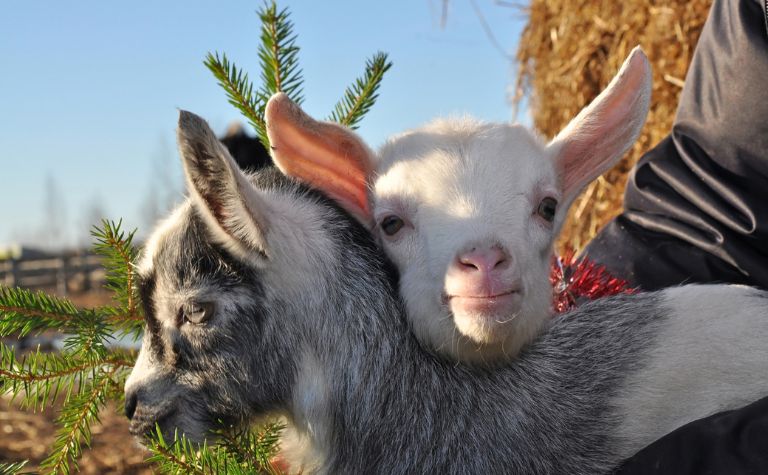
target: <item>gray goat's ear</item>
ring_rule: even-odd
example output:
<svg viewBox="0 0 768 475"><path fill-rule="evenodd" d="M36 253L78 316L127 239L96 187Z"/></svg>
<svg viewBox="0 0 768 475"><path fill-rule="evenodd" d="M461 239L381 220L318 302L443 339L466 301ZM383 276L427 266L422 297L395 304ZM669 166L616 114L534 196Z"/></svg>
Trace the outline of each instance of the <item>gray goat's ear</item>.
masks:
<svg viewBox="0 0 768 475"><path fill-rule="evenodd" d="M264 256L268 255L265 237L269 226L268 217L268 205L258 192L249 182L227 150L219 141L206 122L200 116L181 110L179 118L177 138L186 178L192 198L214 234L223 244L243 257L252 258L256 254Z"/></svg>
<svg viewBox="0 0 768 475"><path fill-rule="evenodd" d="M561 210L566 211L572 201L585 186L613 166L633 144L641 132L649 109L652 80L649 61L641 49L637 46L632 51L617 74L605 89L562 130L549 145L560 180L563 193Z"/></svg>

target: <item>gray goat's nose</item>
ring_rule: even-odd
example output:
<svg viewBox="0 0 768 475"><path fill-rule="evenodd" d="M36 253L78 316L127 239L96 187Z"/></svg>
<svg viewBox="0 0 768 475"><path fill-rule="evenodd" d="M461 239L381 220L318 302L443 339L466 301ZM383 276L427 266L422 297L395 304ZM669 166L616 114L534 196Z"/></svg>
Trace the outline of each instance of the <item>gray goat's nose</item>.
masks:
<svg viewBox="0 0 768 475"><path fill-rule="evenodd" d="M132 419L135 413L137 407L138 399L137 394L134 392L126 395L125 402L125 413L126 417L130 420Z"/></svg>

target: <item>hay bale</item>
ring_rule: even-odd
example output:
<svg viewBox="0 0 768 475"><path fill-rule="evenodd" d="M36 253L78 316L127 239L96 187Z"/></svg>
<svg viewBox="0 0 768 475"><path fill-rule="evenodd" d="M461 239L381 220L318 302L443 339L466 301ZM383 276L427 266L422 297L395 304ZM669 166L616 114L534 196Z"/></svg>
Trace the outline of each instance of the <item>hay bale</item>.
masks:
<svg viewBox="0 0 768 475"><path fill-rule="evenodd" d="M653 67L653 92L650 114L638 142L617 166L588 187L576 201L565 224L559 245L580 249L612 218L621 212L627 173L641 155L669 133L688 66L711 4L711 0L657 0L650 2L631 0L531 0L528 9L528 23L524 30L517 53L519 64L517 83L517 97L529 96L534 125L549 138L558 132L607 85L633 47L639 44L643 47Z"/></svg>

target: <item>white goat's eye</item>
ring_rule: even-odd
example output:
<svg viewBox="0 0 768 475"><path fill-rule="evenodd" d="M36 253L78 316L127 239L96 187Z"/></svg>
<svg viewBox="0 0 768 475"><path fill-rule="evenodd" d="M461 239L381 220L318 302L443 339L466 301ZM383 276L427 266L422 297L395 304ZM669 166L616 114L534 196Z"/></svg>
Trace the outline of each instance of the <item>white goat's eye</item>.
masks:
<svg viewBox="0 0 768 475"><path fill-rule="evenodd" d="M182 318L181 317L182 323L201 324L206 322L213 316L215 307L214 302L200 302L198 303L191 303L181 308Z"/></svg>
<svg viewBox="0 0 768 475"><path fill-rule="evenodd" d="M383 219L380 225L385 234L389 236L392 236L401 230L405 223L401 218L395 215L389 215Z"/></svg>
<svg viewBox="0 0 768 475"><path fill-rule="evenodd" d="M538 215L548 222L553 222L555 216L557 204L557 200L550 197L545 197L539 204L536 211Z"/></svg>

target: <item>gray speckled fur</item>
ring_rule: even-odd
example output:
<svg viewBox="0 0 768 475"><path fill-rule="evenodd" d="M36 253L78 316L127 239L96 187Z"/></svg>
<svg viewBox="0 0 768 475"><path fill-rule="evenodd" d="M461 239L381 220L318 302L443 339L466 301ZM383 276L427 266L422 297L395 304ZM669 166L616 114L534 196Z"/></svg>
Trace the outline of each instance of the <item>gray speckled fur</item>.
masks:
<svg viewBox="0 0 768 475"><path fill-rule="evenodd" d="M615 403L640 383L654 386L643 378L660 334L675 315L664 292L609 298L587 304L575 312L554 319L540 337L507 366L492 369L457 365L434 356L421 346L410 331L396 292L397 282L392 267L369 234L331 201L271 170L250 178L256 189L315 210L326 224L305 237L306 242L333 242L320 250L312 282L303 289L268 286L280 268L278 255L256 265L234 255L209 228L211 224L200 217L200 203L185 204L168 225L140 272L148 317L148 329L137 365L126 386L127 400L138 399L131 430L138 436L158 423L167 434L178 428L194 439L202 439L215 420L246 421L272 411L284 412L299 430L306 431L323 456L321 473L472 473L589 474L606 472L646 440L627 440L618 428L651 417L655 409ZM216 301L219 311L207 325L197 328L172 322L180 304L199 297ZM734 297L765 301L762 292L734 288Z"/></svg>
<svg viewBox="0 0 768 475"><path fill-rule="evenodd" d="M291 412L295 379L304 355L309 352L331 382L327 398L332 430L326 469L327 473L598 473L616 464L625 454L611 449L619 444L610 438L618 422L609 403L628 374L642 363L643 347L652 340L665 311L656 294L600 300L553 321L551 327L509 367L490 369L460 365L435 357L421 347L408 328L383 260L371 243L357 248L340 244L337 262L328 263L326 307L303 310L312 317L305 319L277 296L268 300L256 285L249 305L226 326L207 336L195 352L185 341L175 342L181 353L166 370L185 388L178 393L181 407L195 408L203 413L190 415L207 426L216 418L245 419L273 410ZM171 236L181 242L167 244L188 250L175 256L186 270L214 255L221 259L220 265L208 268L208 274L186 273L221 289L213 292L225 300L232 293L246 293L259 279L258 271L250 271L240 281L245 288L234 287L220 271L232 267L227 256L204 244L189 245L199 235L199 221L190 212L188 233ZM181 273L165 260L169 255L159 254L164 280L175 281ZM165 387L156 397L165 397L169 390ZM184 419L174 423L184 429Z"/></svg>

